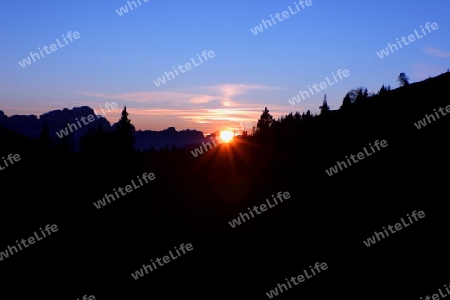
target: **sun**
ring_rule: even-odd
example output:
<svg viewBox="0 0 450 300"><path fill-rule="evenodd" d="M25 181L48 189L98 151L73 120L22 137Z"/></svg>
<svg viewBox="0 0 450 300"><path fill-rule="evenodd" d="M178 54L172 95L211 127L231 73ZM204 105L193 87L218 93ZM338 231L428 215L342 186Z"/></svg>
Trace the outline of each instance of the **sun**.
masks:
<svg viewBox="0 0 450 300"><path fill-rule="evenodd" d="M220 134L220 138L223 142L228 143L232 141L234 136L234 135L233 131L221 131Z"/></svg>

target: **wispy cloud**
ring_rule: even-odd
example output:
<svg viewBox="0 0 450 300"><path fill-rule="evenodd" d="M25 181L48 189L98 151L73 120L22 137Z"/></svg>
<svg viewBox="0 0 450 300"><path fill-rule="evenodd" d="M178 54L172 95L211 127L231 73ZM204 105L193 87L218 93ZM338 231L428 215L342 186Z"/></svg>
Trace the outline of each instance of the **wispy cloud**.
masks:
<svg viewBox="0 0 450 300"><path fill-rule="evenodd" d="M202 87L203 90L207 90L211 91L215 93L219 93L222 105L226 107L235 106L235 97L239 95L247 94L251 91L258 91L277 90L282 89L277 87L267 86L255 84L220 84L222 85L217 85Z"/></svg>
<svg viewBox="0 0 450 300"><path fill-rule="evenodd" d="M209 133L215 130L228 129L233 129L240 130L240 122L254 122L256 127L256 121L261 113L262 109L260 106L255 105L255 108L237 109L136 109L132 108L128 110L132 119L134 119L133 123L139 127L149 127L148 121L158 123L164 119L164 128L166 128L170 125L184 126L181 128L194 128Z"/></svg>
<svg viewBox="0 0 450 300"><path fill-rule="evenodd" d="M433 56L438 57L450 57L450 52L447 52L441 49L433 47L426 47L428 48L424 48L423 51L433 55Z"/></svg>
<svg viewBox="0 0 450 300"><path fill-rule="evenodd" d="M238 84L228 83L216 85L195 87L181 91L146 91L123 93L86 92L82 91L77 93L89 97L102 98L116 101L121 106L126 105L134 124L141 128L154 128L158 124L164 123L165 128L176 125L185 127L202 129L207 132L217 129L241 129L241 122L252 122L256 127L256 122L264 109L267 105L274 118L288 113L285 105L275 105L257 102L259 98L257 93L263 91L279 90L283 88L254 84ZM138 103L138 105L127 105L128 103ZM244 94L247 99L241 99Z"/></svg>
<svg viewBox="0 0 450 300"><path fill-rule="evenodd" d="M100 98L121 100L128 102L137 103L158 104L163 103L168 106L179 105L189 103L194 104L198 104L207 103L218 99L217 97L205 94L191 93L176 92L170 91L152 91L136 92L126 93L112 94L108 93L88 92L83 92L81 91L76 93L87 96Z"/></svg>
<svg viewBox="0 0 450 300"><path fill-rule="evenodd" d="M238 95L247 94L252 90L276 90L281 88L279 88L261 85L241 84L220 84L222 85L204 86L191 89L196 90L205 91L205 93L200 93L193 91L187 91L183 92L175 91L148 91L124 93L115 94L111 93L92 92L78 91L77 93L85 96L108 99L113 99L136 103L159 104L164 103L165 106L179 106L187 104L200 104L211 103L215 101L225 107L231 107L235 105L234 97Z"/></svg>

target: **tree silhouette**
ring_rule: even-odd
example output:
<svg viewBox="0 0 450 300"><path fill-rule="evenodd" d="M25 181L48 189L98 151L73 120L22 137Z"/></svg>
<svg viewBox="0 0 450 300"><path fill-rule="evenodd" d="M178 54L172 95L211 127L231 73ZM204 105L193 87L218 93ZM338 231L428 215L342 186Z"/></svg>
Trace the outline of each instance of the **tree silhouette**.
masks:
<svg viewBox="0 0 450 300"><path fill-rule="evenodd" d="M324 115L328 113L330 110L330 108L327 103L326 95L325 93L322 106L319 107L321 111L320 110L320 115Z"/></svg>
<svg viewBox="0 0 450 300"><path fill-rule="evenodd" d="M134 145L135 139L133 135L136 128L131 124L131 120L128 117L128 113L125 106L121 114L121 118L116 125L115 137L116 143L116 150L121 153L130 153L134 151Z"/></svg>
<svg viewBox="0 0 450 300"><path fill-rule="evenodd" d="M366 101L368 97L368 92L367 88L359 88L356 93L356 97L354 102L356 105L360 105Z"/></svg>
<svg viewBox="0 0 450 300"><path fill-rule="evenodd" d="M99 138L95 129L91 127L87 133L81 137L80 142L80 151L84 153L92 153L101 152L99 151L98 150Z"/></svg>
<svg viewBox="0 0 450 300"><path fill-rule="evenodd" d="M104 131L100 122L97 129L91 127L89 131L80 139L80 146L81 152L90 153L95 153L99 154L107 151L111 151L111 148L114 147L112 137L113 139L112 133Z"/></svg>
<svg viewBox="0 0 450 300"><path fill-rule="evenodd" d="M269 131L269 129L272 125L274 121L272 116L269 112L269 110L265 107L257 123L257 135L261 137L266 137Z"/></svg>
<svg viewBox="0 0 450 300"><path fill-rule="evenodd" d="M409 79L403 71L402 73L400 73L397 80L399 83L400 87L404 86L409 85Z"/></svg>
<svg viewBox="0 0 450 300"><path fill-rule="evenodd" d="M306 114L304 118L307 120L313 119L312 118L312 116L310 110L307 110Z"/></svg>
<svg viewBox="0 0 450 300"><path fill-rule="evenodd" d="M256 136L256 128L254 125L252 128L251 136Z"/></svg>
<svg viewBox="0 0 450 300"><path fill-rule="evenodd" d="M352 100L349 94L350 93L347 93L343 100L342 104L340 108L340 110L347 110L351 108L352 106Z"/></svg>
<svg viewBox="0 0 450 300"><path fill-rule="evenodd" d="M390 91L390 87L389 86L387 87L384 86L384 83L378 92L378 95L382 95L386 94L389 89Z"/></svg>

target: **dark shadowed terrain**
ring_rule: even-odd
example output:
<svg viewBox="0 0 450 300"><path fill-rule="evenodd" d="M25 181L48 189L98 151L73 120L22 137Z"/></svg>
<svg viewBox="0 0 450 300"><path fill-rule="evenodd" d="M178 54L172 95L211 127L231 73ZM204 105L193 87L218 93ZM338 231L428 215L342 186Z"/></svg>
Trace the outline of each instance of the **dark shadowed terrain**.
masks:
<svg viewBox="0 0 450 300"><path fill-rule="evenodd" d="M135 152L128 151L122 135L92 135L97 138L105 138L104 143L96 143L94 137L86 141L85 151L71 152L60 146L49 146L45 139L33 139L6 128L0 128L0 157L18 153L22 160L0 171L1 203L1 251L47 224L57 224L59 231L0 262L1 289L14 291L8 299L59 299L94 294L99 299L175 299L179 296L196 299L268 299L266 293L292 276L297 276L317 262L326 262L328 269L275 297L281 299L330 299L343 294L350 299L405 299L427 294L449 282L441 282L449 268L447 234L449 227L447 195L450 146L449 142L450 116L442 116L418 130L414 124L450 103L448 92L450 76L448 72L437 77L391 90L381 90L378 95L368 96L362 91L352 99L344 100L340 110L323 110L317 117L307 113L290 114L278 120L270 120L270 112L263 113L255 133L218 146L197 157L182 149ZM193 244L193 250L137 280L130 275L157 257L162 257L183 243ZM93 203L145 173L155 173L155 179L98 210ZM399 222L414 211L425 211L424 218L368 247L363 242L385 226ZM262 204L279 192L289 192L291 198L233 228L229 223L251 207ZM360 152L376 141L386 140L388 146L330 176L325 172L348 156Z"/></svg>

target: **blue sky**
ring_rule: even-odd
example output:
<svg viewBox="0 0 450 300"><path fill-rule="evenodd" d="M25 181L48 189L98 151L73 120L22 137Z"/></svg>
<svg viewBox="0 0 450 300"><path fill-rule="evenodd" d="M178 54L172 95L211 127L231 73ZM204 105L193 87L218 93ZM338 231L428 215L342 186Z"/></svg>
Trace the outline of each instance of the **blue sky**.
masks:
<svg viewBox="0 0 450 300"><path fill-rule="evenodd" d="M412 83L438 75L450 68L450 2L441 0L425 1L381 0L351 1L311 0L311 5L302 8L298 2L289 0L241 1L140 1L132 11L124 0L96 1L30 1L1 0L0 5L0 41L3 46L0 51L0 109L7 114L39 115L50 110L87 105L97 110L107 102L116 102L120 108L126 105L133 124L139 129L161 130L174 125L177 130L196 129L208 133L216 130L239 129L241 122L255 122L266 105L275 119L292 111L307 111L317 112L325 93L332 109L338 109L347 91L362 85L375 92L385 83L397 88L396 78L400 72L406 72ZM350 75L292 106L288 100L315 84L323 82L339 69L349 71ZM376 53L405 36L414 34L415 29L422 37L380 59ZM57 38L64 46L23 67L18 63L40 48L56 43ZM191 62L191 58L199 65L158 86L153 82L175 67ZM289 10L289 5L295 13L255 35L250 29L278 13ZM196 56L204 51L214 51L214 57L200 63ZM428 22L438 24L438 28L424 35L420 29ZM79 32L80 38L64 43L62 36L70 32ZM120 109L106 113L106 118L111 122L116 122L120 116ZM128 11L120 16L115 10L128 6Z"/></svg>

